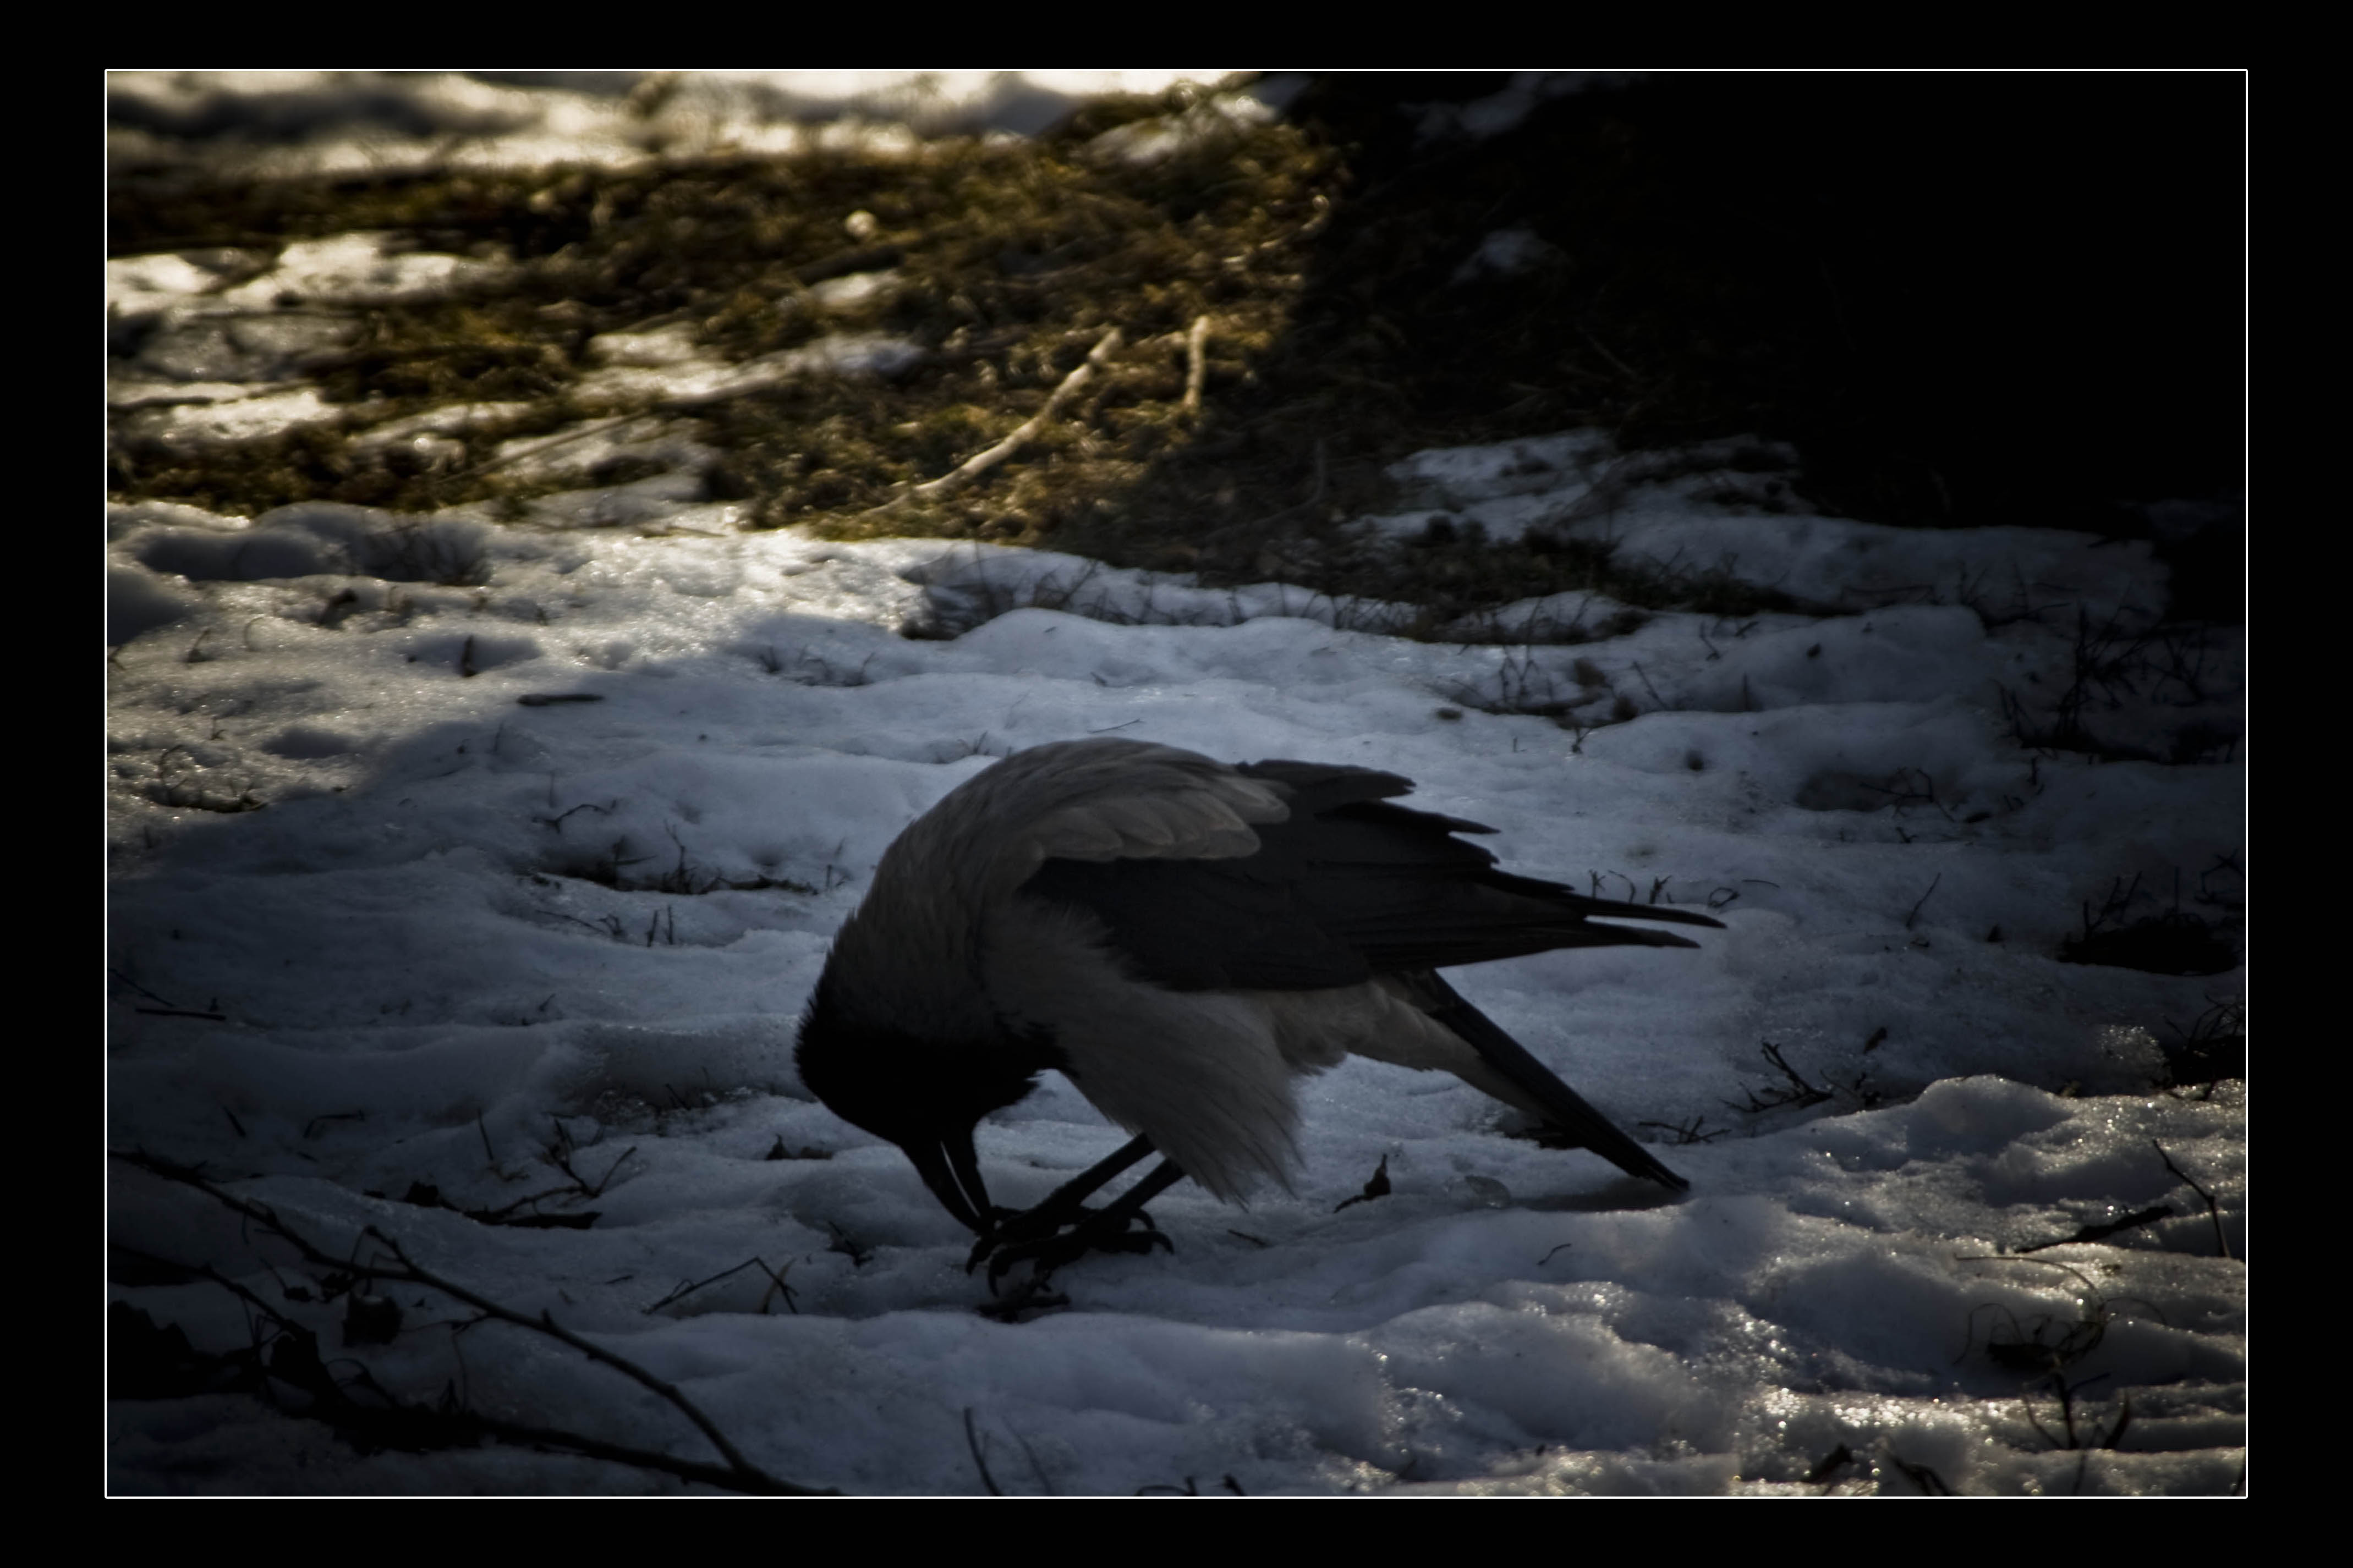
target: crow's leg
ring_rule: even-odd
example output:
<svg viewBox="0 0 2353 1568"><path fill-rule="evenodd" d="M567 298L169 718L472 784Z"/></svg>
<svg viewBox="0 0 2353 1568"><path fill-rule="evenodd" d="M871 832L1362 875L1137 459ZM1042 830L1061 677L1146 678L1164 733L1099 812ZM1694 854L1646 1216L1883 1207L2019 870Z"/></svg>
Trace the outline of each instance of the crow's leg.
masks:
<svg viewBox="0 0 2353 1568"><path fill-rule="evenodd" d="M1084 1199L1155 1151L1147 1137L1138 1136L1091 1168L1078 1174L1029 1210L991 1208L989 1227L981 1234L967 1259L967 1272L999 1247L1049 1236L1095 1213L1084 1205Z"/></svg>
<svg viewBox="0 0 2353 1568"><path fill-rule="evenodd" d="M988 1289L993 1291L1005 1272L1018 1262L1034 1262L1039 1279L1089 1253L1147 1253L1158 1245L1176 1251L1177 1246L1165 1237L1143 1207L1185 1178L1173 1159L1163 1159L1144 1180L1096 1212L1073 1205L1073 1218L1009 1235L1002 1229L972 1248L972 1263L988 1257ZM1052 1205L1060 1192L1027 1215L1017 1215L1017 1225ZM1144 1229L1129 1233L1129 1226L1142 1223Z"/></svg>

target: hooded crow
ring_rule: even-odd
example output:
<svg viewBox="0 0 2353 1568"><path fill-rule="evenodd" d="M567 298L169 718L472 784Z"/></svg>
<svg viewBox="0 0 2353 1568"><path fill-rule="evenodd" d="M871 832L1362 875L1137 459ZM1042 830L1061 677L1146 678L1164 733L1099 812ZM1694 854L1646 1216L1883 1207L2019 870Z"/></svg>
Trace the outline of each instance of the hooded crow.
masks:
<svg viewBox="0 0 2353 1568"><path fill-rule="evenodd" d="M1696 946L1685 937L1596 917L1720 928L1717 920L1670 907L1604 900L1497 869L1492 853L1456 836L1492 828L1391 804L1413 786L1403 776L1360 767L1279 760L1234 766L1164 744L1100 738L1040 745L999 762L952 791L888 847L862 905L842 928L804 1016L795 1058L805 1086L843 1119L898 1144L946 1209L979 1237L973 1262L996 1252L991 1281L1018 1257L1045 1271L1091 1247L1139 1250L1164 1241L1142 1205L1186 1175L1230 1203L1262 1178L1286 1184L1296 1158L1293 1079L1356 1055L1417 1068L1440 1068L1543 1121L1559 1147L1585 1147L1627 1172L1679 1190L1688 1186L1440 978L1439 969L1578 946ZM1103 1114L1137 1137L1022 1215L991 1205L972 1141L978 1120L1025 1097L1046 1068L1060 1070ZM1082 1206L1086 1195L1155 1150L1165 1163L1100 1213Z"/></svg>

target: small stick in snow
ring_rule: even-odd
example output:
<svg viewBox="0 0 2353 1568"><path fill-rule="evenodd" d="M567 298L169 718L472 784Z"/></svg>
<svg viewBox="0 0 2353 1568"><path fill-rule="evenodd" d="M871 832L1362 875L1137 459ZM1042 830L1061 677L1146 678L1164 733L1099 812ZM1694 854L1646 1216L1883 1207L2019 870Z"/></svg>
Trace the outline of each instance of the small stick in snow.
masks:
<svg viewBox="0 0 2353 1568"><path fill-rule="evenodd" d="M899 508L913 498L933 499L946 495L1012 456L1046 428L1058 416L1064 406L1119 350L1124 337L1119 328L1112 328L1090 352L1085 361L1068 374L1051 394L1045 407L995 445L972 457L943 477L913 487L871 510L869 515Z"/></svg>
<svg viewBox="0 0 2353 1568"><path fill-rule="evenodd" d="M1210 319L1206 314L1195 318L1187 335L1187 374L1180 410L1188 418L1197 417L1199 412L1206 371L1206 344Z"/></svg>
<svg viewBox="0 0 2353 1568"><path fill-rule="evenodd" d="M624 1357L557 1324L545 1309L534 1315L481 1295L417 1264L392 1237L370 1224L359 1235L391 1254L391 1266L374 1257L358 1269L367 1278L423 1286L450 1298L481 1314L554 1339L649 1389L690 1420L721 1455L724 1466L689 1465L667 1455L628 1449L575 1434L533 1429L521 1440L557 1444L567 1448L738 1489L771 1495L824 1495L818 1489L784 1481L754 1466L707 1415L673 1384ZM307 1261L321 1267L353 1268L352 1257L317 1246L266 1205L237 1196L200 1175L195 1168L142 1152L112 1151L112 1157L169 1181L190 1186L294 1247ZM468 1411L463 1418L497 1432L501 1425L493 1418ZM192 1272L210 1273L208 1267L182 1265Z"/></svg>

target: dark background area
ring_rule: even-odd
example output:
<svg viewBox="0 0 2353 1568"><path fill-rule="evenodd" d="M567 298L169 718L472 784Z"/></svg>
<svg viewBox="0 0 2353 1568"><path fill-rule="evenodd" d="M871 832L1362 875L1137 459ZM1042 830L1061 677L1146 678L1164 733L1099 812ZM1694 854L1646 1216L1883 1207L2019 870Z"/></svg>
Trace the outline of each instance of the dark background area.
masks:
<svg viewBox="0 0 2353 1568"><path fill-rule="evenodd" d="M1802 493L1827 512L1914 526L2041 525L2148 537L2153 500L2209 501L2157 518L2160 548L2202 579L2200 612L2235 619L2242 534L2244 82L2237 73L2154 75L1665 75L1551 100L1507 134L1482 142L1418 136L1427 104L1481 99L1504 84L1496 75L1324 75L1290 107L1292 117L1345 153L1345 191L1269 382L1352 374L1403 392L1407 424L1540 429L1598 424L1632 447L1741 434L1789 441L1803 454ZM1551 248L1537 267L1489 288L1448 285L1480 235L1529 229Z"/></svg>

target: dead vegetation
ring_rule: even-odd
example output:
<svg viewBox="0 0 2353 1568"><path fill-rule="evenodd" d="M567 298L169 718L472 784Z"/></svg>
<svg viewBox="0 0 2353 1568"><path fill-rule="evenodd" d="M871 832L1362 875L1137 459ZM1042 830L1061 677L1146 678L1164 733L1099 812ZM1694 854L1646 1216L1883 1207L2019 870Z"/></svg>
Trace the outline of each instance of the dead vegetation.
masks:
<svg viewBox="0 0 2353 1568"><path fill-rule="evenodd" d="M1942 289L1931 273L1973 261L1903 243L1926 215L1890 201L1873 153L1832 134L1869 83L1808 84L1785 112L1753 119L1812 182L1813 211L1707 140L1729 102L1791 97L1789 83L1678 79L1556 100L1492 142L1400 142L1400 102L1491 92L1497 79L1337 78L1319 82L1282 121L1230 115L1156 161L1133 157L1141 131L1202 120L1201 89L1100 102L1033 141L940 140L904 152L201 187L126 177L109 195L112 254L201 253L230 281L257 273L288 242L364 230L495 266L441 298L362 309L311 375L342 421L192 453L117 447L111 491L249 516L294 500L336 499L412 513L471 503L511 520L551 489L659 478L685 463L703 497L742 503L755 527L803 523L840 538L892 532L1050 546L1120 565L1198 573L1212 585L1279 578L1329 595L1422 605L1424 637L1485 608L1551 592L1598 592L1636 606L1740 615L1778 606L1769 595L1704 566L1637 569L1588 542L1438 529L1409 549L1370 548L1340 526L1395 501L1383 467L1413 449L1592 427L1631 452L1749 434L1799 445L1806 469L1778 500L1744 480L1736 499L1923 524L2075 520L2064 504L2014 505L2045 478L1979 472L2034 445L1980 441L1989 399L1947 439L1938 423L2040 314L2005 324L2000 343L1923 354L1919 299L1936 298L1937 334L2017 303L2023 284ZM586 399L603 339L664 333L712 365L742 371L849 332L904 342L922 354L890 376L792 375L725 395ZM582 476L529 475L499 459L502 443L572 430L595 416L661 418L691 430L700 456L620 453ZM393 421L492 403L502 416L406 442L362 439ZM1957 155L1960 117L1918 111L1903 124L1932 159ZM939 483L1019 431L1018 451L955 484ZM2024 154L2005 129L1990 154Z"/></svg>

